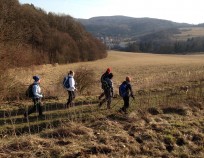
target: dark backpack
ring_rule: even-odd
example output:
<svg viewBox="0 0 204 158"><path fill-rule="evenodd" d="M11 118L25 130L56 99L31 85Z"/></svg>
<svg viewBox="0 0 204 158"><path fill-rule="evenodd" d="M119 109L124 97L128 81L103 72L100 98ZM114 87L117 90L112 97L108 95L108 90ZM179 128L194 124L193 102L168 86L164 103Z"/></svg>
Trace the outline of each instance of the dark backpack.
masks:
<svg viewBox="0 0 204 158"><path fill-rule="evenodd" d="M122 97L124 97L128 95L127 86L129 84L125 83L122 83L119 87L119 95Z"/></svg>
<svg viewBox="0 0 204 158"><path fill-rule="evenodd" d="M34 98L33 89L32 91L33 87L34 84L30 84L26 91L26 97L32 98L33 96Z"/></svg>
<svg viewBox="0 0 204 158"><path fill-rule="evenodd" d="M70 89L69 79L72 77L65 77L63 83L64 88L68 89L69 87Z"/></svg>
<svg viewBox="0 0 204 158"><path fill-rule="evenodd" d="M110 90L108 89L112 88L112 84L110 83L112 83L111 79L107 78L105 78L102 83L102 88L105 90Z"/></svg>

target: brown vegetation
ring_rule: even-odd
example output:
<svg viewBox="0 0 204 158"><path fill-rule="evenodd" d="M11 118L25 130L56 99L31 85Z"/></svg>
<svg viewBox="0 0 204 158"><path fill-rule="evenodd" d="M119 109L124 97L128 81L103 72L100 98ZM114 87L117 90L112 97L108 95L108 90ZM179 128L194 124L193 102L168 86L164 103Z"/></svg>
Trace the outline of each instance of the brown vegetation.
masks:
<svg viewBox="0 0 204 158"><path fill-rule="evenodd" d="M41 86L45 95L58 96L51 99L46 97L43 103L45 117L41 118L34 114L30 115L29 119L23 119L23 113L26 108L32 104L28 101L22 100L11 102L2 102L0 108L0 157L89 157L181 157L195 157L202 158L204 153L203 148L203 142L204 138L203 131L204 80L203 71L203 55L189 56L166 55L138 54L120 52L109 52L108 58L91 62L85 62L62 65L57 64L34 66L29 69L27 68L9 69L8 73L16 77L13 81L28 85L32 80L32 74L38 74L42 77ZM104 105L100 111L97 106L97 96L100 91L100 75L105 71L107 67L111 67L114 74L113 82L114 80L115 93L118 93L118 86L124 79L126 75L132 76L132 83L135 94L136 100L130 102L129 115L124 115L117 112L123 104L121 98L114 98L110 110L106 110ZM65 104L67 95L66 91L62 89L62 76L67 75L68 70L72 70L81 75L75 76L83 86L84 80L94 82L90 89L92 92L89 97L87 92L82 90L82 95L77 95L75 102L76 106L65 110L63 105Z"/></svg>
<svg viewBox="0 0 204 158"><path fill-rule="evenodd" d="M52 63L63 63L83 61L89 61L98 59L106 57L106 50L105 46L92 36L84 30L84 28L70 16L62 15L56 15L52 13L47 14L41 9L35 7L35 6L26 4L21 6L17 0L1 0L0 3L0 49L1 51L5 50L10 49L9 53L15 57L15 53L17 53L17 56L21 58L21 61L16 60L12 60L12 58L6 58L10 62L16 62L17 66L22 66L35 64Z"/></svg>
<svg viewBox="0 0 204 158"><path fill-rule="evenodd" d="M89 107L85 106L76 108L65 110L66 118L63 118L63 114L58 114L58 118L62 119L59 123L56 129L51 122L47 123L51 126L47 126L45 130L39 133L36 126L36 134L27 135L23 134L19 136L12 137L5 134L1 133L4 137L0 143L0 157L5 158L10 156L15 157L173 157L202 158L204 155L203 144L204 136L202 131L203 129L203 110L191 104L193 101L195 105L199 102L192 99L187 99L183 105L177 108L177 106L168 106L164 108L161 106L154 107L150 106L149 108L139 107L136 102L131 104L131 109L129 114L125 116L116 112L120 105L108 111L97 110L97 107ZM66 120L73 112L78 113L71 117L76 117L74 121ZM160 112L152 115L152 109L159 111ZM30 119L31 124L35 122L36 118ZM53 118L59 112L59 110L52 114ZM46 112L47 118L48 120L50 116L49 111ZM36 122L40 127L42 119ZM203 98L199 98L198 100L202 100L201 104L203 108ZM180 111L188 111L188 113L180 113ZM84 114L88 111L87 115Z"/></svg>
<svg viewBox="0 0 204 158"><path fill-rule="evenodd" d="M20 97L17 91L21 91L26 87L22 87L21 83L15 80L19 76L10 73L7 69L19 67L25 67L33 65L51 64L58 63L60 64L65 63L70 63L82 61L90 61L103 58L107 56L106 47L95 38L85 31L81 24L75 21L72 17L64 15L58 15L51 13L48 14L41 9L29 4L21 5L19 4L18 0L0 0L0 73L1 73L0 80L0 100L7 98L11 98L15 99ZM50 94L51 90L48 90Z"/></svg>

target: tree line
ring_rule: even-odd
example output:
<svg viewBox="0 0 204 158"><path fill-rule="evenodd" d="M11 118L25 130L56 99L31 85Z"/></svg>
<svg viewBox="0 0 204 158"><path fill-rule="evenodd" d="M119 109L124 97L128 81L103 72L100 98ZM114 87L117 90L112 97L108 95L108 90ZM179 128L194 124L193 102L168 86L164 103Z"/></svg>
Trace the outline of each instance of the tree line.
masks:
<svg viewBox="0 0 204 158"><path fill-rule="evenodd" d="M103 44L84 29L82 25L69 15L59 15L52 13L47 13L43 10L32 5L25 4L21 5L18 0L0 0L0 75L0 101L10 96L14 96L22 90L18 89L22 87L20 82L15 81L15 77L8 71L10 68L23 67L34 65L59 63L60 64L84 61L90 61L107 57L106 46Z"/></svg>
<svg viewBox="0 0 204 158"><path fill-rule="evenodd" d="M0 0L0 48L1 52L6 51L7 56L10 52L12 57L16 54L20 61L18 62L8 58L7 59L9 63L14 63L15 66L25 66L33 64L56 63L63 63L95 60L101 58L107 57L106 47L99 41L86 31L80 23L75 21L71 16L65 15L57 15L53 13L47 13L41 9L29 4L22 5L16 0ZM5 52L0 54L1 57L5 56Z"/></svg>
<svg viewBox="0 0 204 158"><path fill-rule="evenodd" d="M172 41L168 40L164 41L143 41L131 43L128 44L127 47L122 49L123 50L131 52L146 52L164 54L185 54L199 52L204 52L204 37L193 37L195 38L190 38L185 41ZM121 49L120 47L119 49Z"/></svg>

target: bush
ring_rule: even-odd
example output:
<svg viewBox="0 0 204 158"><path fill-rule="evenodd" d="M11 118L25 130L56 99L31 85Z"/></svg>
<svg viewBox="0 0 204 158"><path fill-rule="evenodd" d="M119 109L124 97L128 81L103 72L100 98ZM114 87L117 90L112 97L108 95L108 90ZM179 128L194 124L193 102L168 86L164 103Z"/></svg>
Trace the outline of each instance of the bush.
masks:
<svg viewBox="0 0 204 158"><path fill-rule="evenodd" d="M75 73L75 79L77 84L77 88L79 93L85 95L89 95L93 94L93 88L95 87L96 83L96 78L95 74L93 70L86 68L88 67L82 67L82 66L78 68Z"/></svg>

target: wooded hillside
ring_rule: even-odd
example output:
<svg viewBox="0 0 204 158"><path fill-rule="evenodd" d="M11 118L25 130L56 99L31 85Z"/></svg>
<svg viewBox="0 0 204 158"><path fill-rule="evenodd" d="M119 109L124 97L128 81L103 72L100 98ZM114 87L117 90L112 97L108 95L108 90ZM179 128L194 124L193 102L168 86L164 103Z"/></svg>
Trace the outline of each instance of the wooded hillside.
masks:
<svg viewBox="0 0 204 158"><path fill-rule="evenodd" d="M65 15L57 15L53 13L47 13L41 9L34 6L26 4L22 5L16 0L0 0L0 56L1 60L8 64L6 65L19 66L27 66L32 64L55 63L63 63L83 61L89 61L98 59L106 57L107 55L105 46L94 37L90 34L86 32L81 24L75 21L72 17Z"/></svg>

